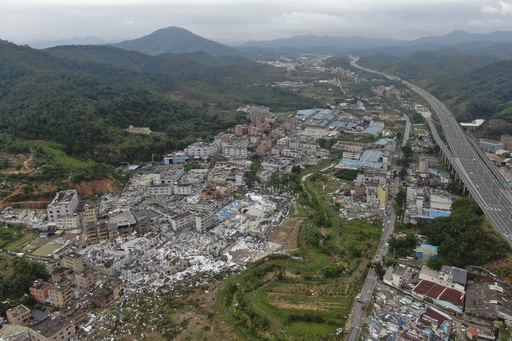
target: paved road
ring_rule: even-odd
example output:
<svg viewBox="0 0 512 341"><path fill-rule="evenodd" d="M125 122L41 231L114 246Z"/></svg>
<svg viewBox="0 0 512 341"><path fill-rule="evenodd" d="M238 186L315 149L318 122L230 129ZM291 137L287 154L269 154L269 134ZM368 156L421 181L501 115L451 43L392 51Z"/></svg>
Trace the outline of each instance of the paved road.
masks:
<svg viewBox="0 0 512 341"><path fill-rule="evenodd" d="M377 280L377 275L374 269L371 268L367 277L355 306L352 319L352 326L347 336L346 340L351 341L357 340L365 317L365 306L372 300L372 296ZM390 202L387 208L387 213L388 219L385 223L384 231L375 257L374 262L381 262L388 251L388 247L386 245L389 237L392 233L396 217L393 207ZM395 178L393 192L395 195L398 191L398 187L401 182L399 178Z"/></svg>
<svg viewBox="0 0 512 341"><path fill-rule="evenodd" d="M472 140L465 135L462 128L451 113L442 102L424 90L408 82L402 81L426 100L437 115L446 139L446 146L441 146L445 154L469 190L498 232L512 245L512 222L511 218L512 210L512 196L510 188L504 188L505 180L496 168ZM397 77L388 75L361 67L355 63L358 59L354 59L351 65L370 72L374 72L384 75L390 79L401 80ZM439 145L443 144L438 134L433 132L434 137Z"/></svg>
<svg viewBox="0 0 512 341"><path fill-rule="evenodd" d="M512 245L512 221L510 217L512 210L512 203L509 190L503 188L504 180L495 167L479 149L464 133L461 127L447 108L440 101L423 90L409 83L405 82L408 85L416 92L426 99L436 113L439 119L451 153L447 155L452 165L456 168L457 172L470 192L480 205L489 219L504 238Z"/></svg>

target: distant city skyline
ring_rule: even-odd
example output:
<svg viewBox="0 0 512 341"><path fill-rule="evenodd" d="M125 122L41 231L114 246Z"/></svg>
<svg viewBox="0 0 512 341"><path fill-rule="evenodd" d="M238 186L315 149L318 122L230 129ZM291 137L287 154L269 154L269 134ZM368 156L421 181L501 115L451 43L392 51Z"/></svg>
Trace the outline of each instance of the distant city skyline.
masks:
<svg viewBox="0 0 512 341"><path fill-rule="evenodd" d="M0 16L0 38L19 44L40 40L57 40L91 36L108 41L116 41L134 39L147 35L159 29L171 26L182 27L200 36L229 45L254 40L268 40L302 35L357 36L373 38L388 38L411 40L427 36L440 36L459 29L474 33L487 33L495 31L512 31L512 1L488 0L419 0L415 1L395 0L326 0L315 2L306 0L186 0L3 0Z"/></svg>

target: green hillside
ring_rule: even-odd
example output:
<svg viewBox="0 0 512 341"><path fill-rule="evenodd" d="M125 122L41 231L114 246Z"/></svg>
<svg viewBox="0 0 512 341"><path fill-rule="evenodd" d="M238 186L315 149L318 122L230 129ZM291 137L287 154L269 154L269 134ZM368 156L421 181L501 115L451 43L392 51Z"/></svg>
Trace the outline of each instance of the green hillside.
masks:
<svg viewBox="0 0 512 341"><path fill-rule="evenodd" d="M208 138L244 119L234 113L237 106L251 103L269 106L274 111L286 111L319 105L316 100L304 97L285 89L277 89L269 86L277 76L282 79L283 71L235 57L223 60L202 55L153 57L135 53L125 53L121 50L109 47L91 47L67 49L68 58L58 58L46 52L0 41L0 133L9 134L26 139L41 139L61 143L68 154L113 164L119 161L149 160L153 152L157 157L178 148L182 148L197 138ZM163 134L144 136L131 134L124 131L129 125L148 127ZM71 60L71 56L79 55L76 51L84 51L82 61ZM114 64L128 67L108 65L109 61ZM67 51L63 48L52 51Z"/></svg>
<svg viewBox="0 0 512 341"><path fill-rule="evenodd" d="M439 77L430 83L428 89L434 95L445 101L451 102L451 107L455 108L458 119L462 121L466 121L478 118L502 118L512 123L512 60L505 60L486 65L461 74L442 77Z"/></svg>
<svg viewBox="0 0 512 341"><path fill-rule="evenodd" d="M407 56L403 58L399 58L392 56L382 55L378 55L370 57L362 57L359 61L361 65L371 68L376 68L385 73L395 75L403 79L410 80L416 80L431 79L440 75L455 74L468 71L474 68L490 64L494 62L498 61L498 57L488 55L472 56L463 54L456 51L445 52L439 51L422 51Z"/></svg>
<svg viewBox="0 0 512 341"><path fill-rule="evenodd" d="M205 52L198 52L179 55L167 53L157 56L153 56L142 53L109 46L83 45L69 45L50 48L45 51L55 57L71 59L76 61L101 63L128 68L141 72L160 73L184 76L190 80L217 80L221 78L229 78L231 83L246 83L249 77L253 81L261 81L265 83L267 75L263 72L269 67L240 56L229 56L215 57Z"/></svg>

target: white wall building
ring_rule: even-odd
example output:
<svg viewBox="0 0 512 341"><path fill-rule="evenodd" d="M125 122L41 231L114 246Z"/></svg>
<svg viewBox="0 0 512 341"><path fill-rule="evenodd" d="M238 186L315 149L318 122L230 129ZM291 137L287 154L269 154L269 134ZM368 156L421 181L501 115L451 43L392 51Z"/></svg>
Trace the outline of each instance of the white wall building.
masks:
<svg viewBox="0 0 512 341"><path fill-rule="evenodd" d="M248 147L241 147L233 145L225 145L223 149L223 154L225 157L232 158L247 158L248 153L247 148Z"/></svg>
<svg viewBox="0 0 512 341"><path fill-rule="evenodd" d="M199 156L201 157L214 155L220 151L220 144L217 142L208 143L206 142L197 142L185 148L184 151L185 154L191 156Z"/></svg>
<svg viewBox="0 0 512 341"><path fill-rule="evenodd" d="M149 187L149 191L151 195L159 196L160 195L172 195L173 193L173 186L168 184L161 184L159 185L152 185Z"/></svg>
<svg viewBox="0 0 512 341"><path fill-rule="evenodd" d="M64 216L60 216L57 218L56 223L57 229L75 229L80 227L80 220L78 214L73 214L75 215Z"/></svg>
<svg viewBox="0 0 512 341"><path fill-rule="evenodd" d="M58 217L65 216L72 216L75 210L78 205L78 195L77 190L73 189L71 190L57 192L55 197L52 202L48 205L47 210L47 216L49 222L56 222Z"/></svg>
<svg viewBox="0 0 512 341"><path fill-rule="evenodd" d="M448 197L437 195L431 195L430 198L430 208L435 210L446 211L451 211L452 199Z"/></svg>
<svg viewBox="0 0 512 341"><path fill-rule="evenodd" d="M171 227L173 231L177 231L187 227L195 226L196 222L196 218L193 214L189 212L185 212L185 213L180 214L170 219Z"/></svg>

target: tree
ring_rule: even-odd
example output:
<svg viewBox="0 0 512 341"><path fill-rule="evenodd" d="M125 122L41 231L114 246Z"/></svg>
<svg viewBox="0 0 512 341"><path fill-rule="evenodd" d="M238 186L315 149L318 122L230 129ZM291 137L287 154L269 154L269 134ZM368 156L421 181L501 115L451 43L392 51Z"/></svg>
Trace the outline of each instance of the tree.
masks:
<svg viewBox="0 0 512 341"><path fill-rule="evenodd" d="M507 242L493 229L486 225L485 218L481 213L478 205L472 198L462 197L454 202L452 206L452 214L448 217L437 218L429 222L422 223L420 227L422 234L426 235L432 245L437 245L439 257L445 262L454 266L461 267L471 264L474 265L482 265L494 260L500 259L505 257L510 248Z"/></svg>
<svg viewBox="0 0 512 341"><path fill-rule="evenodd" d="M408 161L412 161L412 156L413 158L414 153L411 146L410 142L406 142L408 143L404 146L402 148L403 157Z"/></svg>
<svg viewBox="0 0 512 341"><path fill-rule="evenodd" d="M384 280L383 279L384 274L385 276L386 270L381 262L377 262L373 263L373 265L374 269L375 268L377 275L380 280Z"/></svg>
<svg viewBox="0 0 512 341"><path fill-rule="evenodd" d="M436 257L438 258L431 258L427 263L428 267L432 268L431 269L439 271L441 269L445 262L440 258Z"/></svg>
<svg viewBox="0 0 512 341"><path fill-rule="evenodd" d="M398 192L395 196L395 202L394 204L395 212L400 221L403 221L407 199L407 192L405 187L401 186L400 187Z"/></svg>
<svg viewBox="0 0 512 341"><path fill-rule="evenodd" d="M408 173L405 167L402 167L399 173L398 174L399 178L402 180L406 179L405 178L408 174Z"/></svg>

